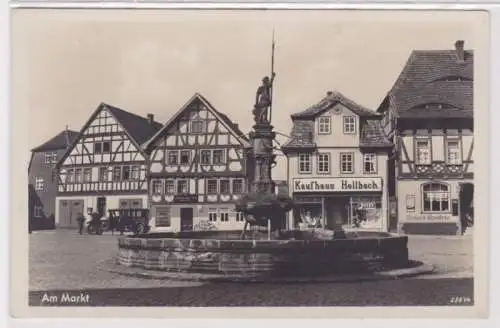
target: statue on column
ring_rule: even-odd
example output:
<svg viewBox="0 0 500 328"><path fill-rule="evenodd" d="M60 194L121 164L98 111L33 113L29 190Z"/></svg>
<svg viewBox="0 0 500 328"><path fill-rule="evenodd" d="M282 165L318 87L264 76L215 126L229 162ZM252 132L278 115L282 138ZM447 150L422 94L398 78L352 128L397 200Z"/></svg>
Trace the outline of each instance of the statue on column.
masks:
<svg viewBox="0 0 500 328"><path fill-rule="evenodd" d="M254 117L254 121L257 123L263 123L267 122L267 115L272 102L272 87L274 79L276 75L273 71L271 78L267 76L262 79L262 85L258 89L256 93L256 101L254 107L253 113Z"/></svg>

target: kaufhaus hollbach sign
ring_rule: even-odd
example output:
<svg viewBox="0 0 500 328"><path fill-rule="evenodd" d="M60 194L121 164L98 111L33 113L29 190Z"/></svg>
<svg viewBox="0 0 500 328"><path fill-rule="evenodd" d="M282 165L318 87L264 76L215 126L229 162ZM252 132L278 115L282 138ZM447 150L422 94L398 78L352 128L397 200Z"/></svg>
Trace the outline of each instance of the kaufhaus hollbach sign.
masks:
<svg viewBox="0 0 500 328"><path fill-rule="evenodd" d="M297 178L293 179L292 190L294 193L309 192L382 192L382 177L361 177L357 178L353 177L348 178L306 178L308 179Z"/></svg>

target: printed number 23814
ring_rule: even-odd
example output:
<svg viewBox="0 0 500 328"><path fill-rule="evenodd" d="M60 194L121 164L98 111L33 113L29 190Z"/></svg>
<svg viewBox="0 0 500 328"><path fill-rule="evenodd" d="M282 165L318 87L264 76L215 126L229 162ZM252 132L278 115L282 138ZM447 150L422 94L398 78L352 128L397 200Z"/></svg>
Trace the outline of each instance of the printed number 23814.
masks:
<svg viewBox="0 0 500 328"><path fill-rule="evenodd" d="M454 296L450 298L449 302L452 304L470 304L472 303L472 299L470 297Z"/></svg>

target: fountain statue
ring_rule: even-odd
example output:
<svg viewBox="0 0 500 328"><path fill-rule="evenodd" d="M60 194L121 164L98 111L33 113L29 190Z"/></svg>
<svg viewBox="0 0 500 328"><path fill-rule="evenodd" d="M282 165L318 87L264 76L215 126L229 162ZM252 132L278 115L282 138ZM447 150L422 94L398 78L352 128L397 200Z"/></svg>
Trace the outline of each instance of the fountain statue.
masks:
<svg viewBox="0 0 500 328"><path fill-rule="evenodd" d="M245 234L248 226L267 226L269 235L271 231L279 233L281 229L285 228L286 213L294 207L292 199L287 195L275 194L275 185L272 179L271 169L276 164L275 159L276 155L273 152L273 143L276 135L271 124L272 94L273 81L276 75L273 71L271 79L267 76L262 79L263 83L257 90L256 101L253 112L255 124L253 130L250 134L250 147L249 156L251 156L253 168L253 175L249 193L240 199L234 208L245 216L245 224L241 235L241 239L245 239Z"/></svg>

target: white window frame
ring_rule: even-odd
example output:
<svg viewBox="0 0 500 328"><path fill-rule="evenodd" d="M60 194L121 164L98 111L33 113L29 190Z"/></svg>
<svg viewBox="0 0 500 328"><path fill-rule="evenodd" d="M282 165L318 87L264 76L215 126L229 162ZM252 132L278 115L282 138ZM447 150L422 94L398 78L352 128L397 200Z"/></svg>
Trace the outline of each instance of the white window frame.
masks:
<svg viewBox="0 0 500 328"><path fill-rule="evenodd" d="M225 165L226 163L226 153L225 149L213 149L211 155L212 165ZM216 151L220 151L222 155L221 162L215 163L214 159L215 157L214 155Z"/></svg>
<svg viewBox="0 0 500 328"><path fill-rule="evenodd" d="M243 179L233 179L231 183L231 192L234 194L239 194L244 193L244 184ZM241 189L240 191L236 191L234 187L235 187L235 182L240 182L241 184Z"/></svg>
<svg viewBox="0 0 500 328"><path fill-rule="evenodd" d="M354 173L354 164L355 166L354 159L354 153L352 152L342 152L339 154L340 158L339 162L340 168L340 173L345 174L350 174ZM348 162L346 157L346 161L344 161L344 157L343 156L350 156L350 160L351 168L350 170L344 170L344 163L346 163L346 168Z"/></svg>
<svg viewBox="0 0 500 328"><path fill-rule="evenodd" d="M131 180L136 180L134 181L140 180L140 166L138 165L132 165L131 167L131 171L130 176L131 174Z"/></svg>
<svg viewBox="0 0 500 328"><path fill-rule="evenodd" d="M209 195L218 194L219 190L219 183L218 179L207 179L206 182L206 193ZM209 181L215 181L216 183L216 188L215 192L210 192L209 187Z"/></svg>
<svg viewBox="0 0 500 328"><path fill-rule="evenodd" d="M75 171L75 183L82 183L83 181L83 169L81 168L76 168Z"/></svg>
<svg viewBox="0 0 500 328"><path fill-rule="evenodd" d="M229 212L230 212L229 208L219 208L218 210L219 214L220 222L229 222Z"/></svg>
<svg viewBox="0 0 500 328"><path fill-rule="evenodd" d="M84 183L88 182L92 182L92 168L83 168L82 173L82 180ZM90 172L90 175L87 175L85 174L89 172Z"/></svg>
<svg viewBox="0 0 500 328"><path fill-rule="evenodd" d="M168 179L166 180L165 181L164 190L165 194L169 194L171 195L176 193L176 187L177 189L176 181L173 179Z"/></svg>
<svg viewBox="0 0 500 328"><path fill-rule="evenodd" d="M297 157L298 161L298 172L301 174L308 174L312 173L312 167L311 154L309 153L299 153ZM302 169L303 167L304 165L304 169Z"/></svg>
<svg viewBox="0 0 500 328"><path fill-rule="evenodd" d="M461 142L462 141L458 138L448 138L446 141L446 163L449 165L461 165L462 163ZM457 144L456 153L455 151L456 158L453 160L450 159L450 155L453 153L450 153L450 143L455 143Z"/></svg>
<svg viewBox="0 0 500 328"><path fill-rule="evenodd" d="M317 156L317 170L318 174L326 174L330 173L331 158L331 154L329 153L318 153ZM326 164L326 170L324 169Z"/></svg>
<svg viewBox="0 0 500 328"><path fill-rule="evenodd" d="M167 165L178 165L180 163L180 159L179 157L180 153L179 150L168 150L167 153ZM175 162L171 162L170 157L171 155L175 155L176 156L176 160Z"/></svg>
<svg viewBox="0 0 500 328"><path fill-rule="evenodd" d="M190 184L188 179L180 179L176 180L176 186L177 194L189 194L190 190ZM183 181L186 185L186 190L185 192L181 192L180 183L182 183Z"/></svg>
<svg viewBox="0 0 500 328"><path fill-rule="evenodd" d="M219 185L219 193L222 194L223 194L222 187L222 183L223 181L227 181L227 193L223 193L226 194L230 194L231 192L231 180L228 178L223 178L218 181Z"/></svg>
<svg viewBox="0 0 500 328"><path fill-rule="evenodd" d="M151 191L153 195L161 195L163 190L163 181L159 179L153 179L151 182Z"/></svg>
<svg viewBox="0 0 500 328"><path fill-rule="evenodd" d="M192 120L189 125L189 132L195 134L200 134L205 133L206 129L206 122L203 120ZM201 123L201 130L199 131L195 131L195 129L193 127L195 123Z"/></svg>
<svg viewBox="0 0 500 328"><path fill-rule="evenodd" d="M356 134L356 117L354 116L343 116L343 133L346 134Z"/></svg>
<svg viewBox="0 0 500 328"><path fill-rule="evenodd" d="M38 191L45 191L45 179L42 177L36 177L35 180L35 190Z"/></svg>
<svg viewBox="0 0 500 328"><path fill-rule="evenodd" d="M378 170L377 155L376 153L364 153L363 156L363 172L366 174L376 174ZM366 170L366 166L368 163L372 164L372 168L374 168L370 170Z"/></svg>
<svg viewBox="0 0 500 328"><path fill-rule="evenodd" d="M320 116L318 119L318 134L321 135L326 135L331 134L331 116Z"/></svg>
<svg viewBox="0 0 500 328"><path fill-rule="evenodd" d="M242 212L235 211L233 210L235 218L235 221L238 222L244 222L244 216Z"/></svg>
<svg viewBox="0 0 500 328"><path fill-rule="evenodd" d="M200 152L200 156L199 161L200 165L211 165L212 161L212 151L208 149L201 149ZM203 157L203 153L205 152L209 154L209 158L208 163L205 163L202 161Z"/></svg>
<svg viewBox="0 0 500 328"><path fill-rule="evenodd" d="M99 171L98 174L99 174L98 178L99 182L107 182L109 179L109 171L108 167L99 167ZM100 174L104 172L104 175Z"/></svg>
<svg viewBox="0 0 500 328"><path fill-rule="evenodd" d="M74 177L75 172L74 169L67 169L66 173L66 177L65 182L68 183L74 183L75 181L75 175Z"/></svg>
<svg viewBox="0 0 500 328"><path fill-rule="evenodd" d="M432 162L432 152L431 139L427 137L423 138L418 138L418 136L415 140L415 163L418 165L430 165ZM422 154L427 154L427 160L421 158L420 154L421 154L421 150L425 150ZM427 147L423 147L419 146L419 143L425 143Z"/></svg>
<svg viewBox="0 0 500 328"><path fill-rule="evenodd" d="M49 152L45 153L45 164L53 164L57 163L57 152Z"/></svg>
<svg viewBox="0 0 500 328"><path fill-rule="evenodd" d="M449 185L445 183L439 182L432 182L428 183L424 183L421 187L422 213L451 213L451 190ZM434 210L432 203L434 199L440 201L439 210ZM429 207L430 208L426 209L425 202L426 198L426 194L431 194L428 195L429 201ZM446 190L442 190L439 188L435 188L439 190L432 190L433 186L446 187ZM446 199L447 207L445 210L443 207L443 199ZM428 185L432 189L428 191L425 191L425 189Z"/></svg>
<svg viewBox="0 0 500 328"><path fill-rule="evenodd" d="M43 216L43 206L35 205L33 209L33 217L36 218L42 218Z"/></svg>
<svg viewBox="0 0 500 328"><path fill-rule="evenodd" d="M208 211L208 216L209 222L217 222L218 216L218 212L216 208L209 208Z"/></svg>
<svg viewBox="0 0 500 328"><path fill-rule="evenodd" d="M122 181L122 170L121 166L117 165L112 167L112 181L114 182L118 182ZM115 172L119 172L119 178L116 178Z"/></svg>

